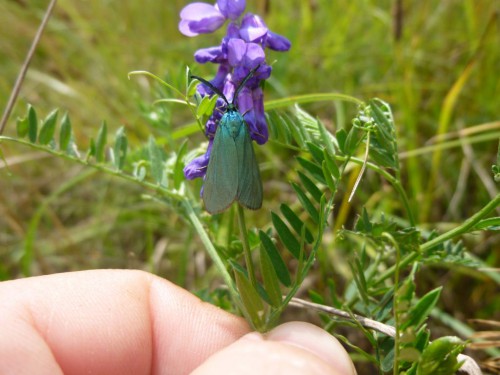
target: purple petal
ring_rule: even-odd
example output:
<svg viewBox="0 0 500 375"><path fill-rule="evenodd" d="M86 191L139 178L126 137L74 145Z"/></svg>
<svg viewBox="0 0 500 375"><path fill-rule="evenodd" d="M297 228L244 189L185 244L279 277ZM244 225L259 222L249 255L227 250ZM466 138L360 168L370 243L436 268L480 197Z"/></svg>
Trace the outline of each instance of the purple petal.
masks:
<svg viewBox="0 0 500 375"><path fill-rule="evenodd" d="M249 74L250 70L250 69L243 65L235 66L232 77L233 82L237 83L239 85L248 74ZM247 85L246 85L247 87L249 86Z"/></svg>
<svg viewBox="0 0 500 375"><path fill-rule="evenodd" d="M199 35L196 33L191 32L189 25L190 21L186 20L181 20L179 23L178 27L180 32L185 35L189 37L193 37Z"/></svg>
<svg viewBox="0 0 500 375"><path fill-rule="evenodd" d="M208 18L198 21L189 21L189 27L190 31L195 33L202 34L212 33L221 27L224 24L225 20L221 15L221 18Z"/></svg>
<svg viewBox="0 0 500 375"><path fill-rule="evenodd" d="M249 131L250 137L252 139L254 139L254 134L256 130L257 129L256 124L255 112L253 108L243 114L244 119Z"/></svg>
<svg viewBox="0 0 500 375"><path fill-rule="evenodd" d="M227 56L228 54L228 61L231 66L236 66L240 65L246 52L246 42L241 39L237 39L233 38L228 41L227 45L228 51Z"/></svg>
<svg viewBox="0 0 500 375"><path fill-rule="evenodd" d="M255 89L255 88L259 87L261 81L269 78L272 70L270 66L262 62L261 64L252 77L247 81L246 86L251 89ZM234 68L233 74L232 78L234 82L239 83L248 75L250 71L257 66L252 65L248 66L244 65L241 65Z"/></svg>
<svg viewBox="0 0 500 375"><path fill-rule="evenodd" d="M240 38L240 31L239 27L236 23L232 22L227 26L226 36L229 38Z"/></svg>
<svg viewBox="0 0 500 375"><path fill-rule="evenodd" d="M254 76L260 80L265 80L269 78L271 74L272 70L272 67L264 63L265 64L260 64L260 66L257 70Z"/></svg>
<svg viewBox="0 0 500 375"><path fill-rule="evenodd" d="M231 67L226 63L221 63L219 66L218 70L215 77L211 82L213 85L221 91L223 91L224 87L224 83L227 77L231 70Z"/></svg>
<svg viewBox="0 0 500 375"><path fill-rule="evenodd" d="M211 143L210 141L206 153L194 159L189 163L185 167L183 171L186 179L190 180L201 177L205 176L208 164L210 157L211 147Z"/></svg>
<svg viewBox="0 0 500 375"><path fill-rule="evenodd" d="M244 87L240 92L238 99L238 109L240 113L242 113L246 123L249 130L250 136L253 140L253 134L258 131L256 124L257 124L254 107L254 102L252 92L248 87Z"/></svg>
<svg viewBox="0 0 500 375"><path fill-rule="evenodd" d="M220 15L220 11L217 10L213 5L205 3L199 2L196 2L189 4L182 9L180 13L180 18L187 20L198 20L218 14Z"/></svg>
<svg viewBox="0 0 500 375"><path fill-rule="evenodd" d="M290 41L286 38L278 34L277 34L270 31L267 34L266 40L265 42L265 46L273 50L278 51L287 51L290 49L291 45Z"/></svg>
<svg viewBox="0 0 500 375"><path fill-rule="evenodd" d="M227 18L234 20L238 18L244 12L246 4L244 0L217 0L217 4L218 8L223 15Z"/></svg>
<svg viewBox="0 0 500 375"><path fill-rule="evenodd" d="M209 95L207 96L209 96L213 94L213 91L207 86L202 83L199 83L197 87L197 93L202 97Z"/></svg>
<svg viewBox="0 0 500 375"><path fill-rule="evenodd" d="M215 108L212 114L207 122L205 126L205 133L212 141L215 136L216 131L219 122L222 116L226 109L226 104L224 100L218 97Z"/></svg>
<svg viewBox="0 0 500 375"><path fill-rule="evenodd" d="M210 33L221 27L225 21L225 17L221 14L217 8L209 4L203 3L191 3L182 9L180 14L181 20L179 24L179 29L185 36L194 36L203 33Z"/></svg>
<svg viewBox="0 0 500 375"><path fill-rule="evenodd" d="M195 61L202 64L208 62L220 63L221 62L225 59L225 57L222 51L222 47L220 46L216 46L218 47L212 47L201 49L195 52L194 57L195 57Z"/></svg>
<svg viewBox="0 0 500 375"><path fill-rule="evenodd" d="M253 113L255 117L255 122L254 126L250 130L250 134L251 138L261 145L267 142L268 138L268 128L265 116L263 100L263 93L260 87L252 91L253 101Z"/></svg>
<svg viewBox="0 0 500 375"><path fill-rule="evenodd" d="M262 42L268 31L268 29L264 22L259 16L249 13L248 13L243 17L240 31L240 35L245 41L250 42Z"/></svg>
<svg viewBox="0 0 500 375"><path fill-rule="evenodd" d="M233 98L235 90L235 85L232 79L231 75L228 75L224 85L223 91L222 92L226 98L230 103L233 101Z"/></svg>
<svg viewBox="0 0 500 375"><path fill-rule="evenodd" d="M217 126L218 119L217 121L212 115L206 123L205 128L205 132L209 139L214 139ZM213 112L216 113L216 111Z"/></svg>
<svg viewBox="0 0 500 375"><path fill-rule="evenodd" d="M226 78L230 71L230 67L226 64L220 64L217 72L215 77L209 82L222 92ZM198 85L197 90L198 94L203 97L207 95L212 96L214 93L209 87L202 83Z"/></svg>
<svg viewBox="0 0 500 375"><path fill-rule="evenodd" d="M227 28L226 32L226 36L223 38L221 43L222 51L226 57L227 60L228 48L228 44L230 40L235 39L241 39L239 33L239 26L234 23L230 23Z"/></svg>
<svg viewBox="0 0 500 375"><path fill-rule="evenodd" d="M238 109L240 113L245 114L252 110L253 108L253 99L251 90L246 87L245 87L243 88L242 88L239 94L237 99L237 103Z"/></svg>
<svg viewBox="0 0 500 375"><path fill-rule="evenodd" d="M265 61L265 53L262 47L259 45L255 43L248 43L246 47L246 51L245 58L243 63L247 68L252 69L254 68Z"/></svg>
<svg viewBox="0 0 500 375"><path fill-rule="evenodd" d="M202 83L199 83L197 87L197 93L202 97L209 95L208 96L214 95L213 94L213 92L210 87Z"/></svg>

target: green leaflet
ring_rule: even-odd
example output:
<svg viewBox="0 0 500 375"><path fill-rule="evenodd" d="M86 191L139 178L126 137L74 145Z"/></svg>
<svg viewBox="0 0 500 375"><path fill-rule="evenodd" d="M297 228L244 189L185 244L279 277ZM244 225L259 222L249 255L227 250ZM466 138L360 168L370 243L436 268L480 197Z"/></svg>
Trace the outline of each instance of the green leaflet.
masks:
<svg viewBox="0 0 500 375"><path fill-rule="evenodd" d="M279 307L282 301L282 296L281 291L279 286L278 277L271 259L265 248L261 247L260 256L260 265L264 288L268 296L273 307Z"/></svg>
<svg viewBox="0 0 500 375"><path fill-rule="evenodd" d="M56 123L58 114L58 110L56 109L49 114L43 122L38 138L39 143L43 145L49 144L53 139L55 132Z"/></svg>
<svg viewBox="0 0 500 375"><path fill-rule="evenodd" d="M264 310L264 306L260 297L258 293L251 284L244 272L238 268L234 268L236 285L240 294L241 299L246 309L246 314L252 322L254 327L260 327L262 324L262 318Z"/></svg>
<svg viewBox="0 0 500 375"><path fill-rule="evenodd" d="M36 112L34 108L30 105L28 105L28 137L30 141L30 142L35 143L37 139L38 125L38 121Z"/></svg>
<svg viewBox="0 0 500 375"><path fill-rule="evenodd" d="M285 246L296 259L299 259L300 255L300 243L292 233L288 227L278 215L273 212L271 212L272 221L277 233Z"/></svg>
<svg viewBox="0 0 500 375"><path fill-rule="evenodd" d="M409 319L401 324L401 331L411 326L413 326L417 328L421 326L425 321L437 302L441 292L442 288L441 286L434 289L429 292L418 301L417 304L412 307L409 312Z"/></svg>
<svg viewBox="0 0 500 375"><path fill-rule="evenodd" d="M120 127L116 133L114 149L113 148L114 154L114 162L115 166L118 170L122 170L123 166L124 166L128 147L128 141L125 132L124 127Z"/></svg>
<svg viewBox="0 0 500 375"><path fill-rule="evenodd" d="M428 346L423 352L420 358L417 369L417 375L442 375L455 374L462 364L458 362L457 355L465 348L465 343L461 341L458 337L449 336L445 336L437 339Z"/></svg>
<svg viewBox="0 0 500 375"><path fill-rule="evenodd" d="M107 125L105 121L103 121L98 133L96 142L95 146L96 148L95 153L95 157L96 161L100 163L104 161L105 159L105 148L107 140Z"/></svg>
<svg viewBox="0 0 500 375"><path fill-rule="evenodd" d="M71 140L72 133L72 129L70 119L67 113L65 113L61 121L61 125L59 137L59 146L60 150L65 152L70 144Z"/></svg>
<svg viewBox="0 0 500 375"><path fill-rule="evenodd" d="M261 252L266 251L269 258L271 262L279 280L283 285L289 287L291 284L291 280L289 271L276 246L268 235L264 231L259 231L259 236L263 250L261 248Z"/></svg>
<svg viewBox="0 0 500 375"><path fill-rule="evenodd" d="M280 210L283 215L287 220L297 234L300 236L304 226L305 225L301 219L297 215L289 206L285 204L280 204ZM304 234L306 243L310 244L313 243L314 239L311 233L307 227L305 227L305 232Z"/></svg>

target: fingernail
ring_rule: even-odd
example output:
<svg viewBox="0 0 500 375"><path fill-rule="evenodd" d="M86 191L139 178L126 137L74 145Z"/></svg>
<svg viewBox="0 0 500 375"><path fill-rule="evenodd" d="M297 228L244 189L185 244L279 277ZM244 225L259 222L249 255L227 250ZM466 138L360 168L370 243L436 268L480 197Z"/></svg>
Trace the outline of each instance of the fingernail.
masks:
<svg viewBox="0 0 500 375"><path fill-rule="evenodd" d="M352 375L357 373L349 356L338 340L322 329L309 323L301 322L290 322L281 325L269 332L266 336L267 340L280 342L296 346L313 353L327 363L340 374L345 375Z"/></svg>

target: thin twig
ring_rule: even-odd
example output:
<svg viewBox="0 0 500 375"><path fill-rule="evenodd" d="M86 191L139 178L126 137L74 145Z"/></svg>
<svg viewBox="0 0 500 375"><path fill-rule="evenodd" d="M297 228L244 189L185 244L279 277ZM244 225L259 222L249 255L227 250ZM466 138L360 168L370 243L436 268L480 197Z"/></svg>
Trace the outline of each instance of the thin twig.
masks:
<svg viewBox="0 0 500 375"><path fill-rule="evenodd" d="M396 331L394 327L390 326L368 318L358 315L349 313L342 310L327 306L311 302L293 297L289 305L295 305L295 306L311 308L318 311L343 318L348 320L353 321L353 317L361 325L367 328L372 329L387 335L391 337L395 337Z"/></svg>
<svg viewBox="0 0 500 375"><path fill-rule="evenodd" d="M27 54L16 81L1 119L0 124L0 135L3 134L5 127L19 93L26 74L32 59L37 46L45 29L49 19L56 4L57 0L51 0L45 13L44 17L34 38L30 48Z"/></svg>

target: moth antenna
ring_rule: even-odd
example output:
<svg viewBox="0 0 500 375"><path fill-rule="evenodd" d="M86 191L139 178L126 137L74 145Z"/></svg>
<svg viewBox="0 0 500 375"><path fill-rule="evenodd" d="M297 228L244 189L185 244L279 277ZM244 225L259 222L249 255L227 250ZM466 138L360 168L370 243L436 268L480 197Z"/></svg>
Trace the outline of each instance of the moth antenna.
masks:
<svg viewBox="0 0 500 375"><path fill-rule="evenodd" d="M208 81L200 77L193 75L190 76L191 79L195 79L207 86L220 97L225 101L228 106L231 104L229 102L223 93L211 83Z"/></svg>
<svg viewBox="0 0 500 375"><path fill-rule="evenodd" d="M252 110L251 109L250 107L248 110L241 114L243 117Z"/></svg>
<svg viewBox="0 0 500 375"><path fill-rule="evenodd" d="M260 64L250 71L237 88L233 97L233 104L237 97L238 95L241 90L245 85L248 81L259 68L260 66Z"/></svg>

